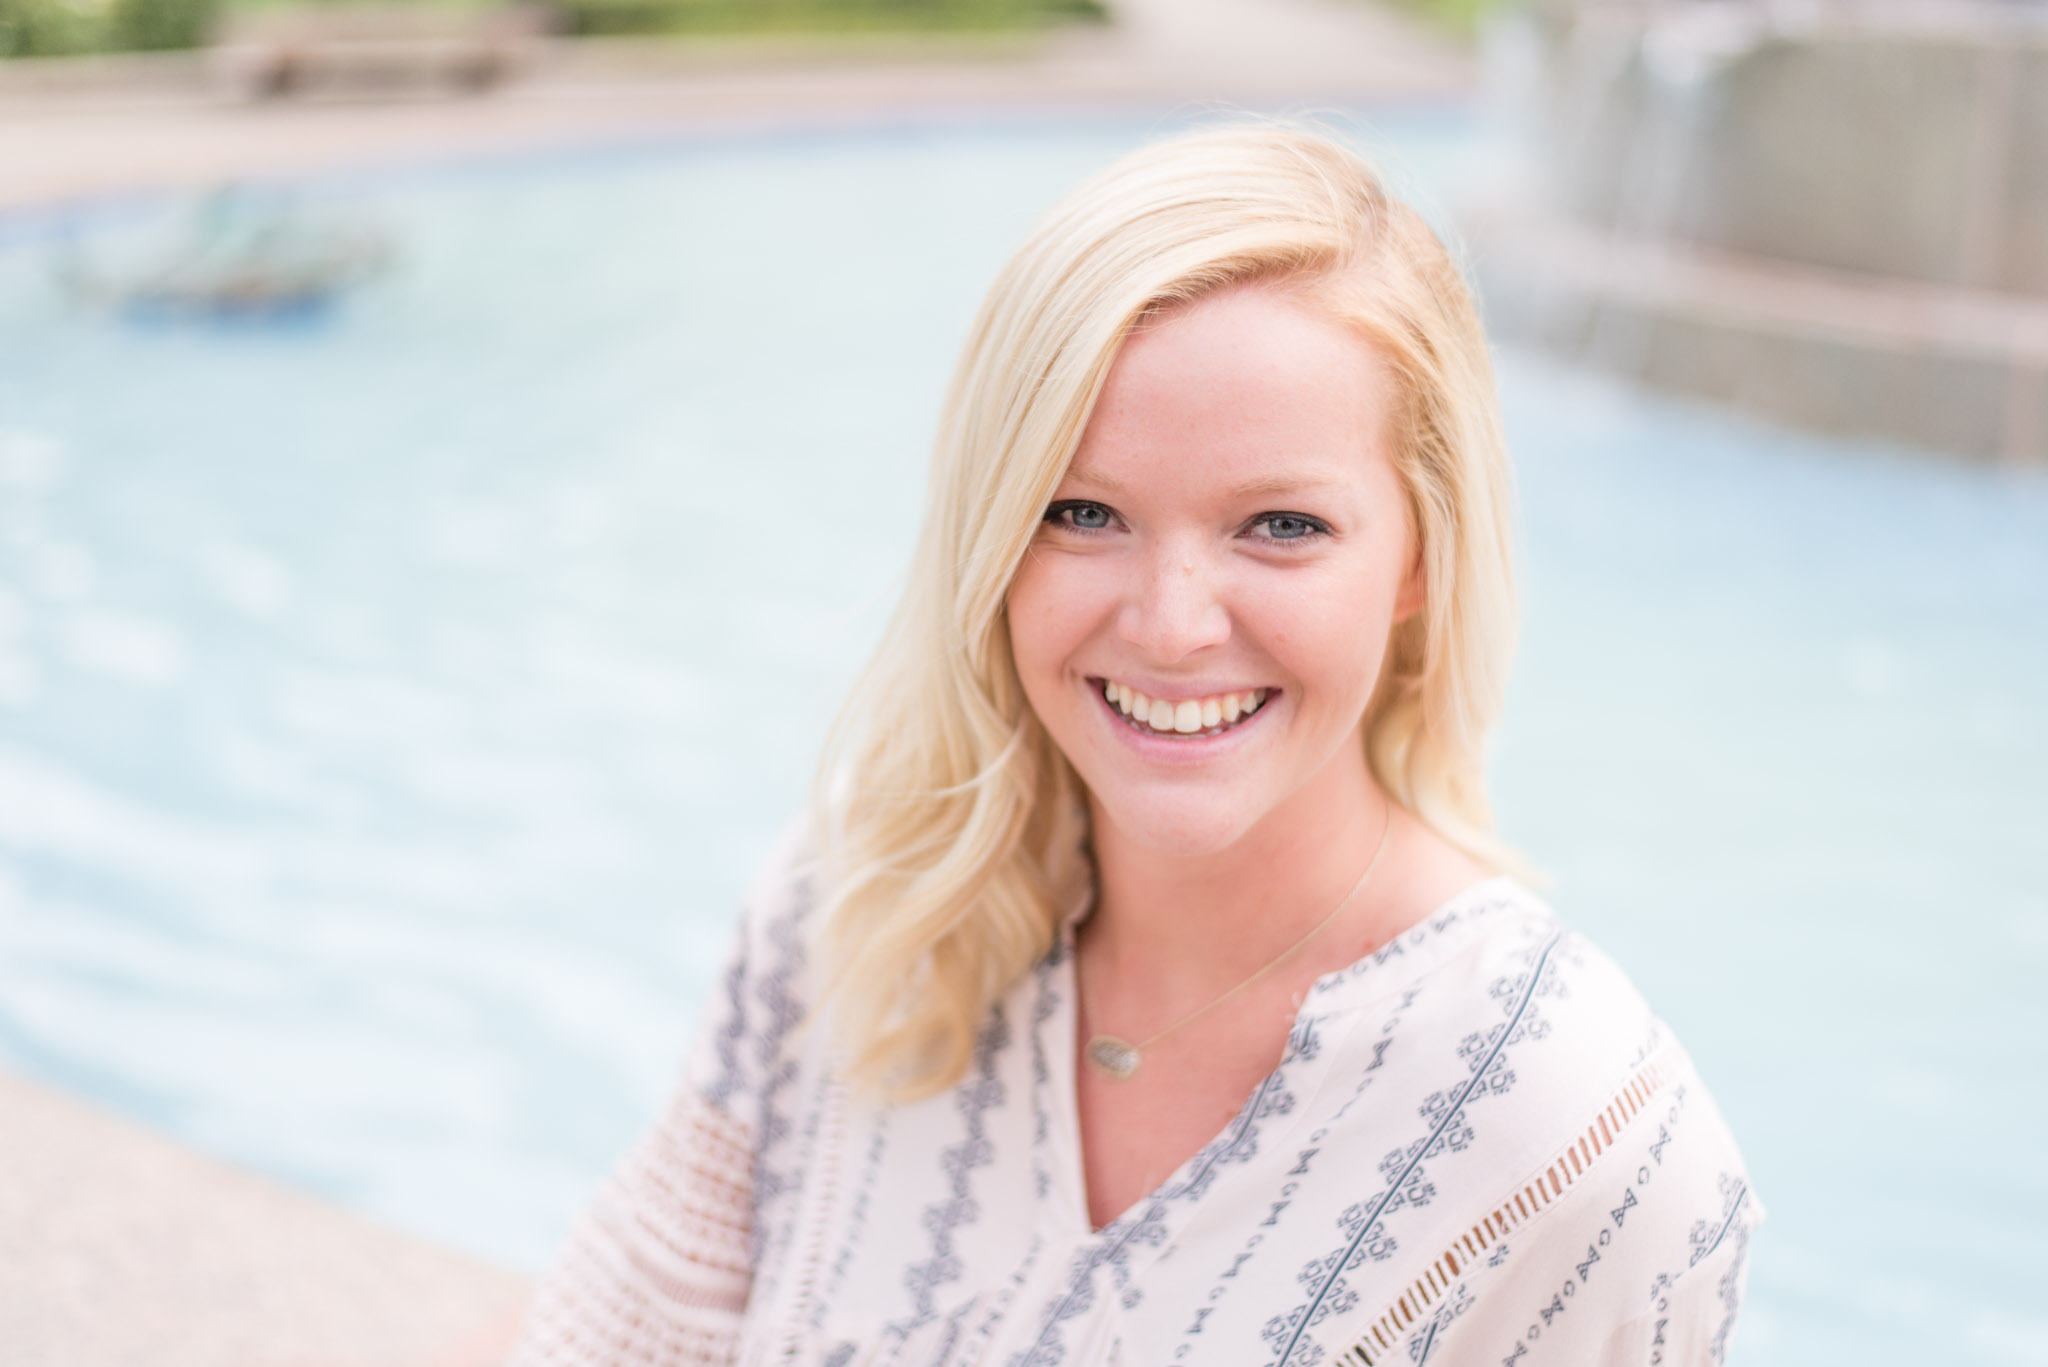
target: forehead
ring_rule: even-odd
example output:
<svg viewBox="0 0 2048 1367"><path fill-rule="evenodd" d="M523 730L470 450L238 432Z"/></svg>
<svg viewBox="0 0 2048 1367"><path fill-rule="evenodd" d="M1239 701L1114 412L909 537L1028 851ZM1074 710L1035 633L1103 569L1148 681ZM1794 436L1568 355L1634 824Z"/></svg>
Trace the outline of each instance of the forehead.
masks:
<svg viewBox="0 0 2048 1367"><path fill-rule="evenodd" d="M1212 294L1151 320L1127 340L1112 368L1069 471L1070 479L1124 487L1158 480L1254 490L1351 479L1385 463L1385 437L1394 391L1390 372L1372 344L1356 332L1271 285L1243 285Z"/></svg>

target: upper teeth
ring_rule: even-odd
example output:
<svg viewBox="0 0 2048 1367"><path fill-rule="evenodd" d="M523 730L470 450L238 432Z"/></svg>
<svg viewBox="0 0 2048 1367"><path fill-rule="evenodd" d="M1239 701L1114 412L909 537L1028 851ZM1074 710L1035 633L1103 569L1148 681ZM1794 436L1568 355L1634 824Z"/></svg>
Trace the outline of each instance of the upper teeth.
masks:
<svg viewBox="0 0 2048 1367"><path fill-rule="evenodd" d="M1178 701L1152 698L1123 684L1105 680L1104 697L1125 714L1147 725L1154 731L1190 734L1214 727L1233 723L1257 710L1267 697L1269 690L1262 688Z"/></svg>

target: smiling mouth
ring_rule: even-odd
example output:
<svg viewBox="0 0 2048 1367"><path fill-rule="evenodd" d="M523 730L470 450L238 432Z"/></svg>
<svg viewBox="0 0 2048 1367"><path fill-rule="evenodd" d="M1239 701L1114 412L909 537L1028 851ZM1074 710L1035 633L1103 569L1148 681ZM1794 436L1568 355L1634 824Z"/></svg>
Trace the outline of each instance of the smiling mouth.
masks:
<svg viewBox="0 0 2048 1367"><path fill-rule="evenodd" d="M1148 734L1199 737L1224 734L1258 712L1275 690L1259 688L1179 700L1154 698L1113 680L1099 679L1091 681L1100 688L1104 700L1129 726Z"/></svg>

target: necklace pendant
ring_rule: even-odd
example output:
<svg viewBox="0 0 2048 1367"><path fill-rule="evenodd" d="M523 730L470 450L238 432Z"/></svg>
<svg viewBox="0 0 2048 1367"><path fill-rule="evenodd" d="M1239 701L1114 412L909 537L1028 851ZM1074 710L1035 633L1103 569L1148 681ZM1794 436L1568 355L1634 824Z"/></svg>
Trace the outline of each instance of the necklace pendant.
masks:
<svg viewBox="0 0 2048 1367"><path fill-rule="evenodd" d="M1118 1080L1127 1079L1136 1072L1142 1060L1138 1047L1116 1037L1098 1034L1092 1037L1087 1044L1085 1054L1089 1062L1099 1070Z"/></svg>

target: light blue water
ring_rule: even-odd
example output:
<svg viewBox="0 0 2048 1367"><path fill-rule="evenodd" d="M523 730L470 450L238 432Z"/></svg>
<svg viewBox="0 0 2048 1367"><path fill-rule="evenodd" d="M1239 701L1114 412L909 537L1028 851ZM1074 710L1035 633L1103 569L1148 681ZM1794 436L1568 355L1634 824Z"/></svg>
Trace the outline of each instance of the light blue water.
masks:
<svg viewBox="0 0 2048 1367"><path fill-rule="evenodd" d="M918 515L923 454L944 374L982 287L1040 209L1147 129L1043 125L754 139L326 187L320 194L396 236L399 268L330 318L291 328L140 327L75 308L55 285L50 225L18 223L0 249L0 1060L394 1223L532 1267L664 1093L743 880L797 802L828 714L883 613ZM1766 1205L1737 1362L2048 1363L2047 894L2033 867L2048 837L2048 482L1814 439L1624 389L1509 353L1502 374L1527 515L1527 638L1496 766L1505 829L1555 874L1554 900L1623 962L1688 1043L1743 1142ZM1381 130L1420 192L1442 192L1477 155L1456 126L1411 120ZM86 251L107 254L163 226L151 208L80 225Z"/></svg>

